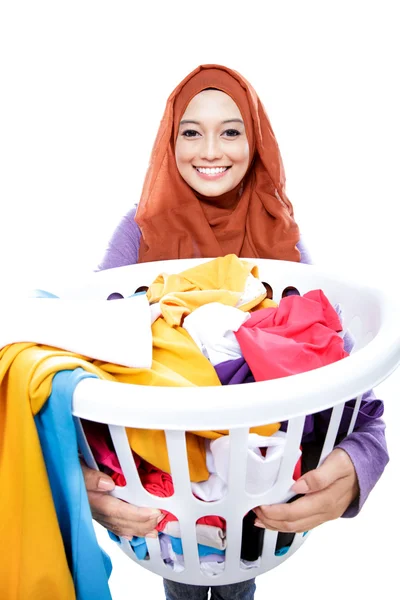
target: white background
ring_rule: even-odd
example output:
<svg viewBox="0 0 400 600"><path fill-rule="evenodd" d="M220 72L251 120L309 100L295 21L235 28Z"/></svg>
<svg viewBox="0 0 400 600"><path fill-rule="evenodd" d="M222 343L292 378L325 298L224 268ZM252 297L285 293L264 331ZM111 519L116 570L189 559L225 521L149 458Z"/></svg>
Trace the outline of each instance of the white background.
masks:
<svg viewBox="0 0 400 600"><path fill-rule="evenodd" d="M399 182L399 21L396 15L397 1L290 1L200 2L48 1L22 2L8 0L0 4L0 283L3 293L15 294L20 287L48 286L56 280L88 272L96 266L119 219L138 200L151 148L168 94L183 77L200 63L221 63L239 71L253 84L268 112L282 152L287 175L287 190L301 229L315 262L398 292L399 227L398 222ZM257 597L292 598L398 598L398 551L399 525L397 496L400 449L398 440L400 371L377 389L386 402L387 437L392 461L358 519L342 520L322 526L290 561L259 579ZM159 579L132 564L99 533L113 557L114 571L110 581L114 600L163 596Z"/></svg>

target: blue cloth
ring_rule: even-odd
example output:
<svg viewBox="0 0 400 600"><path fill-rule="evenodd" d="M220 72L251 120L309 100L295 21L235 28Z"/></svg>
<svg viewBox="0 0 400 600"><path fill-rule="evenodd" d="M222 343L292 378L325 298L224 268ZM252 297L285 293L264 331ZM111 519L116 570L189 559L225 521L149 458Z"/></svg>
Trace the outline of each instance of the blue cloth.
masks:
<svg viewBox="0 0 400 600"><path fill-rule="evenodd" d="M147 558L148 552L146 541L144 537L133 536L129 542L136 556L139 560L143 560ZM121 544L121 540L120 540L119 536L108 530L109 537L116 543Z"/></svg>
<svg viewBox="0 0 400 600"><path fill-rule="evenodd" d="M212 554L216 554L224 556L225 554L225 550L221 550L204 545L198 543L198 549L199 557L206 556ZM171 543L173 551L177 554L183 554L183 548L181 538L169 536Z"/></svg>
<svg viewBox="0 0 400 600"><path fill-rule="evenodd" d="M144 537L136 537L134 536L130 542L130 544L134 551L138 559L142 560L146 558L148 550L146 542ZM211 554L215 554L225 556L225 550L216 549L202 544L198 544L198 549L199 557L207 556ZM183 555L183 548L181 538L175 537L168 535L173 550L176 554ZM109 535L112 540L120 544L120 538L110 531L109 531Z"/></svg>
<svg viewBox="0 0 400 600"><path fill-rule="evenodd" d="M59 297L48 291L39 289L35 289L30 293L30 297L35 298L59 298Z"/></svg>
<svg viewBox="0 0 400 600"><path fill-rule="evenodd" d="M279 549L280 550L275 550L275 556L282 556L286 554L289 551L290 547L291 546L285 546Z"/></svg>
<svg viewBox="0 0 400 600"><path fill-rule="evenodd" d="M45 462L61 533L75 588L76 600L112 600L107 581L112 569L111 560L98 544L93 526L91 513L78 456L77 438L71 410L72 396L78 382L87 377L96 377L78 368L73 371L61 371L53 377L52 392L42 410L36 415L35 420Z"/></svg>

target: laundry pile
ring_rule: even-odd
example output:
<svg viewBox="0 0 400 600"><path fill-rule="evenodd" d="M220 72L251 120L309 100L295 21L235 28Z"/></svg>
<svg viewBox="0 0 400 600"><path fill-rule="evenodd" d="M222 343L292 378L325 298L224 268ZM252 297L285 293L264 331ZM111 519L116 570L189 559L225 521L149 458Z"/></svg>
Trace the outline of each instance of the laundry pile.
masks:
<svg viewBox="0 0 400 600"><path fill-rule="evenodd" d="M0 504L2 517L1 544L10 548L0 563L0 598L39 597L43 600L110 599L107 580L112 565L97 544L78 456L77 437L70 409L75 386L86 377L135 384L172 387L221 386L283 377L319 367L348 356L342 340L340 318L320 289L281 298L279 305L267 298L266 288L259 279L256 265L230 254L177 274L160 274L144 294L139 292L117 301L95 300L64 300L46 292L36 292L35 297L2 299L0 316L0 476L3 483ZM213 501L226 493L229 446L228 430L186 432L187 454L193 495L205 501ZM286 423L274 423L249 429L246 487L251 493L265 490L274 485L284 449ZM164 432L127 427L127 435L143 486L157 496L168 496L174 492ZM222 568L227 539L224 520L216 515L199 520L196 531L201 565L210 573ZM124 475L112 447L107 426L83 423L99 468L110 473L118 485L124 485ZM158 526L161 556L175 570L182 569L183 559L179 522L167 512ZM255 527L252 510L243 518L242 563L255 562L262 551L262 531ZM302 447L329 427L330 410L306 417ZM379 417L383 410L380 401L363 401L356 424ZM147 548L142 538L131 540L137 557L146 560ZM339 431L346 433L354 401L347 403ZM305 470L305 453L300 451L294 479ZM283 536L276 552L285 552L286 542Z"/></svg>
<svg viewBox="0 0 400 600"><path fill-rule="evenodd" d="M256 266L231 254L188 270L180 274L161 274L146 291L152 312L153 353L156 349L159 361L195 385L223 385L279 378L316 368L348 356L340 336L341 324L338 315L321 290L286 296L278 305L267 297L267 289L260 280ZM205 502L222 499L227 492L230 439L226 431L194 432L187 433L188 464L193 495ZM271 489L276 480L284 450L286 433L279 430L281 423L249 429L246 488L249 493L259 494ZM171 496L174 492L163 431L128 430L128 437L143 487L152 494L161 497ZM215 515L200 518L196 525L199 557L201 568L211 574L218 574L223 566L226 544L225 519ZM96 424L84 422L85 433L97 463L119 485L125 485L125 479L107 429ZM166 563L177 572L185 566L177 517L164 510L165 517L158 525L161 555ZM241 558L243 568L254 566L262 551L263 531L253 525L255 516L252 510L243 523ZM133 538L131 545L138 559L144 559L148 556L145 538ZM288 550L286 536L280 536L275 553L282 554ZM293 478L301 476L301 449ZM179 347L179 365L174 350Z"/></svg>

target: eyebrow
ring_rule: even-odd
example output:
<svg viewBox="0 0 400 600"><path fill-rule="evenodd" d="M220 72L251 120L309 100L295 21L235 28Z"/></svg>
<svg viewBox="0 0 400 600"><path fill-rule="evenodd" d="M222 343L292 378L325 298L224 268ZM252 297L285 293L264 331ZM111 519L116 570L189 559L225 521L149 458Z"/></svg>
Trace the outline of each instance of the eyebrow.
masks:
<svg viewBox="0 0 400 600"><path fill-rule="evenodd" d="M232 118L234 119L229 119L222 121L222 124L232 123L235 122L244 125L244 123L242 119L236 118ZM201 125L201 123L197 121L193 120L182 120L180 123L180 125L188 124L192 124Z"/></svg>

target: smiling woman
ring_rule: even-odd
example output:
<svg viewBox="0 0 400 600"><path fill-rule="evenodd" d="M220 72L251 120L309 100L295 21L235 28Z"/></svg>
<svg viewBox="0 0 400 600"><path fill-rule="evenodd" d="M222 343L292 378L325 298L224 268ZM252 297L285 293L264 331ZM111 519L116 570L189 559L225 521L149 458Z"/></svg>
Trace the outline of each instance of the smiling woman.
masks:
<svg viewBox="0 0 400 600"><path fill-rule="evenodd" d="M279 149L267 115L253 87L237 72L219 65L202 65L189 74L175 89L169 97L154 146L139 205L129 212L115 231L100 268L104 269L148 261L201 257L214 257L232 254L242 257L269 258L297 262L308 262L307 254L300 240L300 233L285 188L285 174ZM364 430L356 430L328 455L324 463L306 474L292 487L293 493L306 495L292 503L270 507L254 507L260 526L286 533L311 529L324 522L342 516L355 516L382 473L388 460L383 421L378 418ZM110 498L99 490L98 473L85 468L85 478L93 515L110 530L130 538L140 532L156 538L156 517L139 517L137 508L123 503L110 505ZM254 579L224 586L212 586L210 598L222 600L254 600ZM165 581L166 600L206 600L207 587ZM110 478L105 484L109 491L114 486Z"/></svg>
<svg viewBox="0 0 400 600"><path fill-rule="evenodd" d="M233 209L236 202L237 188L241 183L248 169L249 163L249 146L244 123L239 109L231 97L221 91L213 89L200 92L190 101L181 121L175 147L175 157L178 170L183 179L197 193L211 198L230 192L230 198Z"/></svg>
<svg viewBox="0 0 400 600"><path fill-rule="evenodd" d="M238 256L281 259L299 261L300 253L297 247L300 238L299 229L294 219L292 206L285 193L285 174L279 149L268 117L252 86L236 71L220 65L202 65L189 74L175 89L169 97L158 134L135 218L141 232L139 262L192 257L214 257L232 253Z"/></svg>

